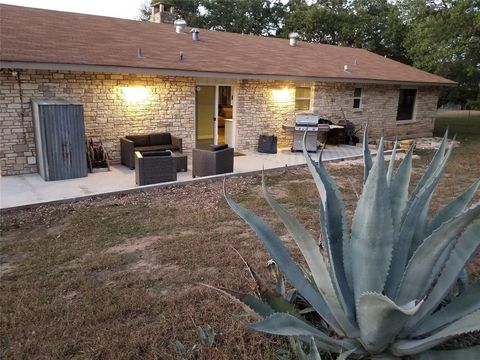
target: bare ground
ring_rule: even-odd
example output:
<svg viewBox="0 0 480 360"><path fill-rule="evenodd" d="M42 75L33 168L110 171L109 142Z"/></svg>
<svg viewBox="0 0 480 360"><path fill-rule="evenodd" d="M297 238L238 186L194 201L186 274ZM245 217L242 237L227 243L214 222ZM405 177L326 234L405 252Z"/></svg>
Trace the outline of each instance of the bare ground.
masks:
<svg viewBox="0 0 480 360"><path fill-rule="evenodd" d="M168 188L121 196L100 197L71 204L44 206L33 209L9 212L2 215L0 250L0 304L1 308L0 351L1 358L35 358L168 359L177 357L173 342L180 340L189 347L198 342L194 327L210 323L217 334L215 348L201 347L197 356L202 359L274 359L273 349L286 345L282 339L246 330L242 308L198 283L229 287L248 292L253 285L241 261L234 252L233 246L267 278L266 263L269 258L251 230L228 207L223 199L221 180L202 184ZM318 196L307 169L268 172L268 182L274 195L294 213L318 237ZM480 142L467 140L457 148L435 195L432 207L436 211L480 176ZM235 199L265 218L278 232L298 258L297 254L284 229L260 196L260 176L230 178L226 184ZM356 163L330 164L329 169L338 182L346 202L348 214L352 216L356 198L355 191L360 192L363 168ZM415 182L432 155L432 151L420 150L415 161ZM469 268L473 278L480 278L480 258L476 257Z"/></svg>

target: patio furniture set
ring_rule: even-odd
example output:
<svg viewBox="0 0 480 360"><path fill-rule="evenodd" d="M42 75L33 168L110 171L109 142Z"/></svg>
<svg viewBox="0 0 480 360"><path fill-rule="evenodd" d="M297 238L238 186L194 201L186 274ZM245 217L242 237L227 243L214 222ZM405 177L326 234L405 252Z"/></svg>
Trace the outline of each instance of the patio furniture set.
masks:
<svg viewBox="0 0 480 360"><path fill-rule="evenodd" d="M174 136L169 133L151 133L153 134L130 135L120 139L121 149L121 164L128 166L131 170L135 169L135 176L137 185L145 185L173 181L177 181L177 172L186 172L188 169L188 159L187 155L183 153L182 139ZM207 149L193 149L192 154L192 174L193 178L200 176L207 176L233 172L233 167L234 149L224 145L212 145Z"/></svg>

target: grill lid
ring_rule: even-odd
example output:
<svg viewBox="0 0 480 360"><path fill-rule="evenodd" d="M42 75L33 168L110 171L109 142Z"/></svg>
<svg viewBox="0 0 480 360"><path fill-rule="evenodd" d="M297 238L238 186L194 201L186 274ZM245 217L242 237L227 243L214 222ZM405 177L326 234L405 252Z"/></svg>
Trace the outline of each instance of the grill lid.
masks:
<svg viewBox="0 0 480 360"><path fill-rule="evenodd" d="M319 115L313 114L297 114L296 117L296 125L318 125L318 121L320 117Z"/></svg>

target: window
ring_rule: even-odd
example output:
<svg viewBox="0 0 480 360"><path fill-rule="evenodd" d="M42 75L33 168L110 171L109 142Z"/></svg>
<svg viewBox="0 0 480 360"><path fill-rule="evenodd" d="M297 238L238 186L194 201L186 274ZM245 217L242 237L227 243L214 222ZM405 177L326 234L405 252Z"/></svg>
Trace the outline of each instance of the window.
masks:
<svg viewBox="0 0 480 360"><path fill-rule="evenodd" d="M356 88L354 89L353 102L353 108L356 109L360 109L362 104L361 99L362 88Z"/></svg>
<svg viewBox="0 0 480 360"><path fill-rule="evenodd" d="M399 99L397 113L397 121L408 120L412 120L414 115L414 111L416 95L416 89L400 89L399 95Z"/></svg>
<svg viewBox="0 0 480 360"><path fill-rule="evenodd" d="M309 87L296 87L295 98L295 110L299 111L306 110L310 110L311 88Z"/></svg>

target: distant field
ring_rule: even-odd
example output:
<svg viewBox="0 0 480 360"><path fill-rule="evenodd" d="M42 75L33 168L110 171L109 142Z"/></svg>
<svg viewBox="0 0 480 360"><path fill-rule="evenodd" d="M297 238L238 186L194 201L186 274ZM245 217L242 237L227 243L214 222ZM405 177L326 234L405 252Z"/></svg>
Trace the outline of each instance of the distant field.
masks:
<svg viewBox="0 0 480 360"><path fill-rule="evenodd" d="M454 110L450 111L442 111L437 113L437 118L460 118L458 117L464 118L468 118L469 114L468 110ZM470 116L472 117L476 117L480 116L480 111L473 110L471 111L470 112Z"/></svg>
<svg viewBox="0 0 480 360"><path fill-rule="evenodd" d="M456 134L458 139L465 142L473 142L477 143L477 146L480 146L480 111L472 111L469 117L467 112L463 111L463 116L457 116L456 113L446 114L441 114L436 120L434 134L436 136L443 136L444 133L447 127L452 135Z"/></svg>

